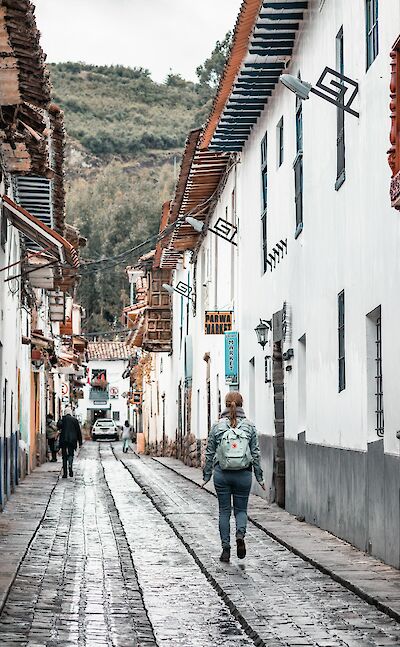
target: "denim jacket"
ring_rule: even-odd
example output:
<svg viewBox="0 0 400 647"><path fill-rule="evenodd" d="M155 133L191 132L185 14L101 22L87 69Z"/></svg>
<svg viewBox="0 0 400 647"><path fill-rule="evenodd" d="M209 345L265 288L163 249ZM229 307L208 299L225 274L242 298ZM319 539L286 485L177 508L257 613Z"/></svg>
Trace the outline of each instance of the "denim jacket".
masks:
<svg viewBox="0 0 400 647"><path fill-rule="evenodd" d="M211 479L212 472L216 464L216 452L221 440L223 433L227 430L228 426L225 422L229 424L228 418L224 416L224 411L221 419L212 426L208 439L206 451L206 459L203 474L204 481L207 482ZM256 479L260 484L264 483L263 471L260 465L260 452L258 438L255 425L245 418L245 413L238 409L237 415L239 419L244 420L245 426L250 431L249 446L252 457L252 465Z"/></svg>

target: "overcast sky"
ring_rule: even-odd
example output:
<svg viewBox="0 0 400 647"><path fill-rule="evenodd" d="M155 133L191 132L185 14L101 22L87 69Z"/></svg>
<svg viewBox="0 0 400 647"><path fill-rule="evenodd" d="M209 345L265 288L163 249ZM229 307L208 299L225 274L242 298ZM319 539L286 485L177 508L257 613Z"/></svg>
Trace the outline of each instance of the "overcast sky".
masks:
<svg viewBox="0 0 400 647"><path fill-rule="evenodd" d="M144 67L150 69L153 80L164 81L170 69L189 80L196 80L195 70L209 55L217 40L221 40L229 29L233 28L242 0L32 0L36 6L37 23L42 35L41 43L49 62L78 61L94 64L119 64Z"/></svg>

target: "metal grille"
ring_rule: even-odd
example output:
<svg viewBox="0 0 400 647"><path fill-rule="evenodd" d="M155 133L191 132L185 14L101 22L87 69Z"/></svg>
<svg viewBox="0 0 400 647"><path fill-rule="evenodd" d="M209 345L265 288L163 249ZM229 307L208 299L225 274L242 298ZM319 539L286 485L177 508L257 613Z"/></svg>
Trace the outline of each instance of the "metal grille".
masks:
<svg viewBox="0 0 400 647"><path fill-rule="evenodd" d="M384 421L383 398L382 360L382 348L381 325L381 317L378 317L376 324L376 355L375 359L376 365L376 373L375 377L376 389L376 433L381 438L384 434Z"/></svg>
<svg viewBox="0 0 400 647"><path fill-rule="evenodd" d="M339 392L345 389L345 319L345 311L344 290L338 296L338 342L339 352L338 367L339 371L338 372Z"/></svg>
<svg viewBox="0 0 400 647"><path fill-rule="evenodd" d="M45 178L34 176L20 176L15 178L15 195L17 203L31 214L39 219L45 224L53 229L52 189L51 181ZM38 244L26 239L25 242L27 248L36 250L40 249Z"/></svg>

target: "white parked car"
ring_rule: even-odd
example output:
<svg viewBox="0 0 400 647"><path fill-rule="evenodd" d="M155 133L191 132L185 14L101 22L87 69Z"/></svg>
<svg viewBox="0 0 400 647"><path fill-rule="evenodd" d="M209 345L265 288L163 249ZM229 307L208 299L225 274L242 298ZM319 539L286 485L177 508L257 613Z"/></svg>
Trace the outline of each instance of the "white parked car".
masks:
<svg viewBox="0 0 400 647"><path fill-rule="evenodd" d="M114 438L115 440L119 440L119 430L114 420L108 419L98 419L94 424L91 431L92 440L94 441L101 438Z"/></svg>

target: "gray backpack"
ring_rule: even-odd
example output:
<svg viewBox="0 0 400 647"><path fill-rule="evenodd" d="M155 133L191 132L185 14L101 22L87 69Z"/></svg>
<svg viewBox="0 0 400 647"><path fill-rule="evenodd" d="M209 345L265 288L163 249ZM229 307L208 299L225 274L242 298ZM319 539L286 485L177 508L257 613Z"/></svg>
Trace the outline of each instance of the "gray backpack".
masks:
<svg viewBox="0 0 400 647"><path fill-rule="evenodd" d="M216 453L216 458L222 470L240 470L248 468L252 462L252 458L249 445L250 437L250 430L247 425L243 426L243 421L239 421L236 428L230 426L228 421L226 421L227 428L222 434Z"/></svg>

